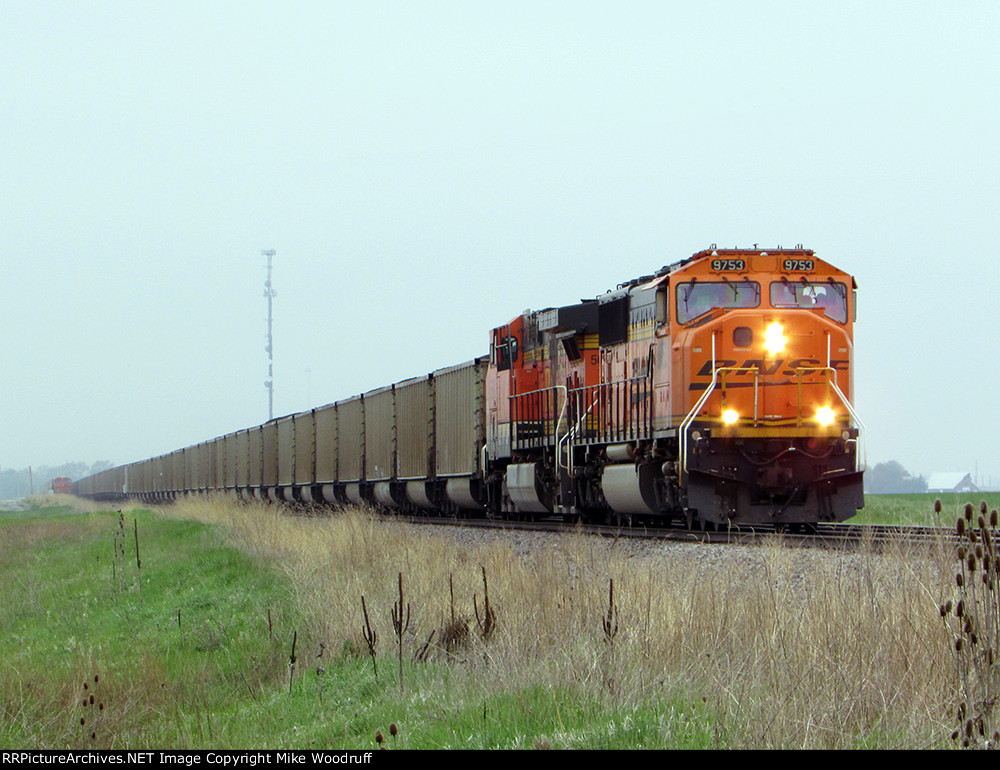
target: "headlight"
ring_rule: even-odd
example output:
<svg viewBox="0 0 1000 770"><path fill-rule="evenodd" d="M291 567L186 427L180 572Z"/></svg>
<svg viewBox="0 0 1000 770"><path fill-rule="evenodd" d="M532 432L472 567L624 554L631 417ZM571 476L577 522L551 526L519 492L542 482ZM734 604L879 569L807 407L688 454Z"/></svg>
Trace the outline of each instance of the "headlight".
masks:
<svg viewBox="0 0 1000 770"><path fill-rule="evenodd" d="M827 426L833 423L836 417L836 416L832 409L826 405L817 409L816 415L816 419L819 424L823 426Z"/></svg>
<svg viewBox="0 0 1000 770"><path fill-rule="evenodd" d="M786 343L786 339L783 333L783 328L780 323L774 322L768 326L765 332L765 338L764 347L770 354L774 355L783 351Z"/></svg>
<svg viewBox="0 0 1000 770"><path fill-rule="evenodd" d="M739 418L739 414L735 410L731 409L726 409L722 414L722 419L725 424L731 425L737 422Z"/></svg>

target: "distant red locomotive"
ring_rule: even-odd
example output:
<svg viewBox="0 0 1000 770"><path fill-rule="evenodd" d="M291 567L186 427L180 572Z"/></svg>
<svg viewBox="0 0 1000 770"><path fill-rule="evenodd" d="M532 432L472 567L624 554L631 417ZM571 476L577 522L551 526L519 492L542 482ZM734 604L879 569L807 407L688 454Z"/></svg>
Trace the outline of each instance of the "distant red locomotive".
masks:
<svg viewBox="0 0 1000 770"><path fill-rule="evenodd" d="M72 491L72 481L70 477L56 477L51 482L51 489L54 494L70 494Z"/></svg>
<svg viewBox="0 0 1000 770"><path fill-rule="evenodd" d="M569 306L524 313L491 332L489 357L441 370L84 479L73 486L78 495L110 499L132 495L157 502L192 492L228 492L265 499L339 504L366 502L392 509L465 511L512 517L558 516L606 521L683 519L691 525L795 524L847 519L863 506L861 424L851 403L856 285L852 278L804 249L711 249L627 283L597 298Z"/></svg>

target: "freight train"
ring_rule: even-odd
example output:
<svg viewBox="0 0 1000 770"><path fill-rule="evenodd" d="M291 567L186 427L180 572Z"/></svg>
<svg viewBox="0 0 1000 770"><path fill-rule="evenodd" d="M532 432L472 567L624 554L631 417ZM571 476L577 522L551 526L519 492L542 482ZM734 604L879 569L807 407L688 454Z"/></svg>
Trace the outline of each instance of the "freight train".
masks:
<svg viewBox="0 0 1000 770"><path fill-rule="evenodd" d="M688 526L795 524L845 520L863 506L863 425L853 406L853 336L857 287L853 278L805 249L725 249L713 247L577 304L523 313L489 332L489 355L150 459L111 469L73 483L76 495L109 500L131 497L157 503L188 494L221 492L265 500L338 505L366 503L387 509L520 518L553 517L622 523L679 519Z"/></svg>

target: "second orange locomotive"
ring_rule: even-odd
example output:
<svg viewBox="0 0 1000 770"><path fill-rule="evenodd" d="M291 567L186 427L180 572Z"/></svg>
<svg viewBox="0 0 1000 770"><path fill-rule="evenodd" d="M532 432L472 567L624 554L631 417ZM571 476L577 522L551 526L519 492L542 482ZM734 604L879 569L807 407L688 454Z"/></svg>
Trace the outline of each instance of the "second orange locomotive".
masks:
<svg viewBox="0 0 1000 770"><path fill-rule="evenodd" d="M853 409L853 329L857 288L852 277L802 248L767 250L719 249L712 247L651 275L628 282L601 297L575 305L524 314L493 331L486 394L486 449L490 506L510 514L582 513L592 518L680 516L714 524L794 523L848 519L863 505L861 423Z"/></svg>

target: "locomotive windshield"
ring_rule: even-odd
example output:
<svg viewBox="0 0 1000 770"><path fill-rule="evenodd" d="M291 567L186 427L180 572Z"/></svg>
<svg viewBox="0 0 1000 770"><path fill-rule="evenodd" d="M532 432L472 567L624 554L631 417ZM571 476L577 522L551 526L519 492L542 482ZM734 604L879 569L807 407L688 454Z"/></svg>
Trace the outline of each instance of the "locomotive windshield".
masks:
<svg viewBox="0 0 1000 770"><path fill-rule="evenodd" d="M789 308L822 309L827 317L839 323L846 323L848 315L846 286L842 283L830 282L825 283L804 281L796 282L783 281L770 283L770 297L771 305L776 308Z"/></svg>
<svg viewBox="0 0 1000 770"><path fill-rule="evenodd" d="M679 323L684 324L716 308L757 308L760 303L760 286L758 282L744 281L737 282L729 281L712 282L694 281L677 285L677 319Z"/></svg>

